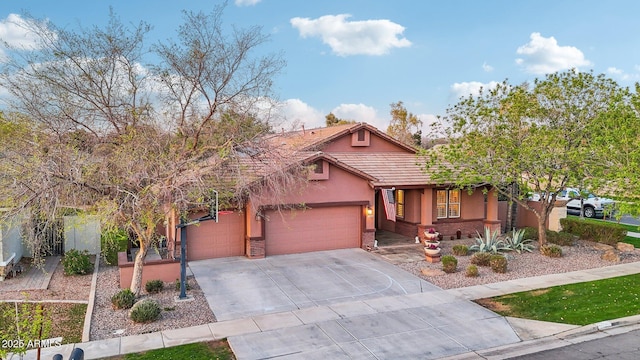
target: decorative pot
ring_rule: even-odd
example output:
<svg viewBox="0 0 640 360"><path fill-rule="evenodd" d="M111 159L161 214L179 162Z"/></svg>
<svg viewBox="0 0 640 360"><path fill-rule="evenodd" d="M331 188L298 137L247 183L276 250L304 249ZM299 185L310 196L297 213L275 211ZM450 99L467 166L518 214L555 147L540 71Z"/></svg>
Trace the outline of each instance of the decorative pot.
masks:
<svg viewBox="0 0 640 360"><path fill-rule="evenodd" d="M438 232L434 233L430 233L425 231L424 234L426 240L429 241L433 241L437 239L439 234Z"/></svg>
<svg viewBox="0 0 640 360"><path fill-rule="evenodd" d="M440 243L439 241L424 241L425 246L427 247L432 246L430 247L436 246L434 247L439 247Z"/></svg>
<svg viewBox="0 0 640 360"><path fill-rule="evenodd" d="M441 251L441 249L440 248L432 249L425 247L424 250L426 255L433 256L438 255Z"/></svg>

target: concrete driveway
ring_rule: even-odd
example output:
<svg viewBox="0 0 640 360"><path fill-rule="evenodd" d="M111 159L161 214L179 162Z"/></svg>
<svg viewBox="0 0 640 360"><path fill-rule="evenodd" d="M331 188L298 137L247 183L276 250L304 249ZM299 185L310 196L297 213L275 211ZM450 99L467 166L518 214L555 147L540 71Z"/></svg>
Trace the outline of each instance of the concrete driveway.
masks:
<svg viewBox="0 0 640 360"><path fill-rule="evenodd" d="M368 252L358 249L349 249L302 254L274 256L259 260L232 258L197 261L188 263L204 293L218 321L250 318L261 331L227 338L238 359L356 359L441 358L518 342L521 340L504 318L472 302L454 296L412 275Z"/></svg>
<svg viewBox="0 0 640 360"><path fill-rule="evenodd" d="M224 258L189 262L189 266L205 294L208 302L218 321L230 320L258 315L288 311L355 300L363 300L387 296L400 295L439 290L439 288L404 271L360 249L339 250L276 256L253 260L242 257Z"/></svg>

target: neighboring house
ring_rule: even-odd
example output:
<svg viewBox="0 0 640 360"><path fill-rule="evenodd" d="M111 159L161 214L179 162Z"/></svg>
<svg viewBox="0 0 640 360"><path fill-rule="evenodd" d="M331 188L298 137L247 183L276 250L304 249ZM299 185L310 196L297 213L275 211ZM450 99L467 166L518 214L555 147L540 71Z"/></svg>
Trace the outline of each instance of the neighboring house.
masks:
<svg viewBox="0 0 640 360"><path fill-rule="evenodd" d="M422 235L425 229L433 227L446 236L455 235L459 229L464 236L488 226L499 229L498 201L492 190L486 195L479 188L471 193L455 189L446 184L436 184L428 172L423 171L416 149L398 141L365 122L276 134L266 139L295 152L298 159L311 166L310 180L304 188L292 188L284 199L279 198L279 202L295 208L290 210L279 210L273 196L267 192L259 195L259 201L247 202L243 210L219 216L219 222L208 221L188 228L187 239L187 259L192 260L233 256L257 258L274 255L346 248L373 248L376 230L381 229L412 237ZM165 233L170 242L174 241L175 220L167 221Z"/></svg>

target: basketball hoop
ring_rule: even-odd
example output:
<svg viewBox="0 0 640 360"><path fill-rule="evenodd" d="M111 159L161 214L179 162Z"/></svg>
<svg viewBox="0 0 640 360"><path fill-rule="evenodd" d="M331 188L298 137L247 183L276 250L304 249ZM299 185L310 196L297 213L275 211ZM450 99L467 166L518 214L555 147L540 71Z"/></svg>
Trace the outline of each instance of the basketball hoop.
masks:
<svg viewBox="0 0 640 360"><path fill-rule="evenodd" d="M225 215L234 213L234 211L218 211L218 215Z"/></svg>

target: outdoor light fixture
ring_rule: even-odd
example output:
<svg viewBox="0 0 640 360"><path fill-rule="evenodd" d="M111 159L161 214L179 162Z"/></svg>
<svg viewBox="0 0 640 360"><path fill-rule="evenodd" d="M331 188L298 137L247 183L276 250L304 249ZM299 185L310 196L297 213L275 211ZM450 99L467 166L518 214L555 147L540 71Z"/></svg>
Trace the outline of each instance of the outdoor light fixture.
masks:
<svg viewBox="0 0 640 360"><path fill-rule="evenodd" d="M366 210L366 214L370 216L373 215L373 208L372 210L371 206L367 205Z"/></svg>

